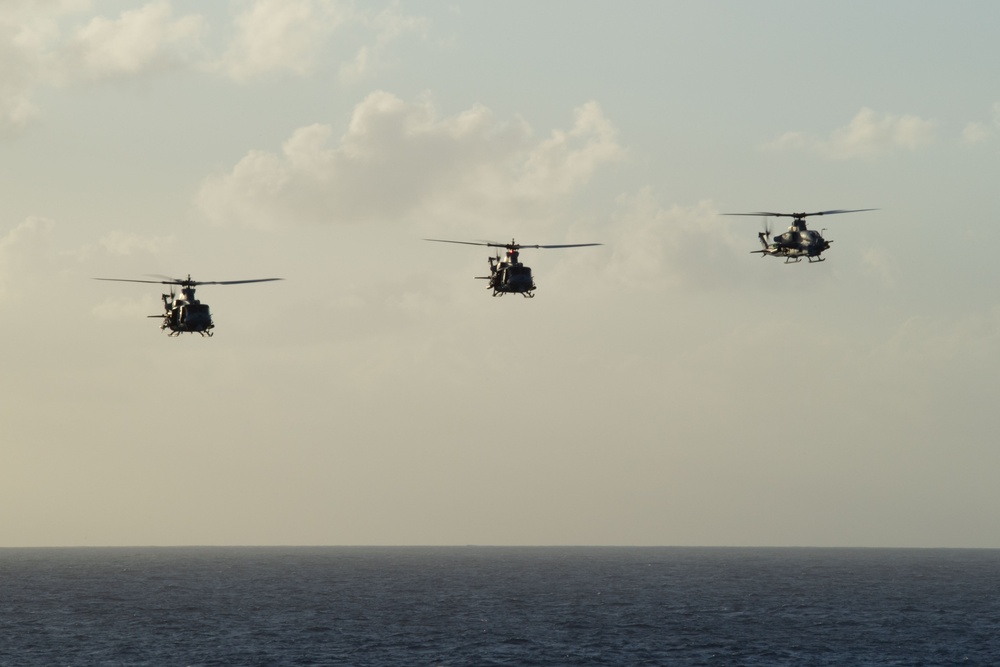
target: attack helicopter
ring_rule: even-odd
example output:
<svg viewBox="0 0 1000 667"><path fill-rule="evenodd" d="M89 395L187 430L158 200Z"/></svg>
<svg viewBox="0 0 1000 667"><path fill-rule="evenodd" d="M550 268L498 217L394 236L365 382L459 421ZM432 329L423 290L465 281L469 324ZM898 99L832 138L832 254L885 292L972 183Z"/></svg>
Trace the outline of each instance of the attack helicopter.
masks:
<svg viewBox="0 0 1000 667"><path fill-rule="evenodd" d="M476 242L436 239L423 239L428 241L483 246L498 248L495 256L489 256L490 276L476 276L477 279L488 280L488 289L492 289L492 295L496 297L511 293L517 293L526 298L533 298L536 287L532 277L531 269L518 261L521 248L545 249L583 247L603 245L599 243L532 245L518 244L512 239L511 243L483 242ZM506 248L506 256L503 260L499 253L499 248Z"/></svg>
<svg viewBox="0 0 1000 667"><path fill-rule="evenodd" d="M805 257L810 263L825 261L821 254L830 247L831 241L824 238L821 232L808 229L805 221L806 217L878 210L870 209L840 210L833 210L808 213L784 213L766 212L744 213L728 213L723 215L754 216L765 216L765 231L757 233L762 249L750 252L785 258L785 263L798 263ZM771 231L766 218L766 217L790 217L794 219L785 233L774 236L770 243L767 239Z"/></svg>
<svg viewBox="0 0 1000 667"><path fill-rule="evenodd" d="M150 315L149 318L162 318L161 330L169 330L168 335L172 337L178 336L182 333L198 333L202 336L212 337L214 325L208 305L195 298L195 288L200 285L228 285L283 280L276 278L224 281L194 281L188 273L187 279L177 279L161 276L164 280L143 280L108 278L94 278L97 280L171 285L170 292L162 295L165 313L158 315ZM178 298L173 287L179 285L181 294Z"/></svg>

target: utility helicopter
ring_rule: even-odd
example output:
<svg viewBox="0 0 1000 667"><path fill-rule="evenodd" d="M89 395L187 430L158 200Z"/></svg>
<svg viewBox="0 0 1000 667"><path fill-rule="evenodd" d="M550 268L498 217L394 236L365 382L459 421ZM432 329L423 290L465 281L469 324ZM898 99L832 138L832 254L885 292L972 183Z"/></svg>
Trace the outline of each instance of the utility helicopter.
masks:
<svg viewBox="0 0 1000 667"><path fill-rule="evenodd" d="M765 216L765 230L757 234L763 249L750 252L785 258L785 263L798 263L805 257L810 263L825 261L820 255L830 247L831 241L824 238L821 232L808 229L805 221L806 217L878 210L870 209L840 210L833 210L808 213L784 213L766 212L744 213L728 213L723 215L752 216ZM790 217L794 219L785 233L774 236L770 242L767 239L771 232L766 220L769 216L778 217Z"/></svg>
<svg viewBox="0 0 1000 667"><path fill-rule="evenodd" d="M506 258L502 259L497 249L495 256L489 258L490 276L476 276L477 279L489 280L488 289L492 289L492 296L502 296L509 293L518 293L527 298L533 298L536 287L532 277L531 268L519 262L519 253L522 248L544 249L582 247L603 245L599 243L532 245L517 244L513 239L510 243L460 241L437 239L423 239L428 241L483 246L506 249Z"/></svg>
<svg viewBox="0 0 1000 667"><path fill-rule="evenodd" d="M97 280L171 285L170 292L162 295L164 313L160 315L150 315L149 318L162 318L161 330L169 330L168 336L178 336L182 333L198 333L202 336L212 337L214 325L208 305L195 298L195 288L200 285L228 285L283 280L276 278L224 281L192 281L190 273L186 279L177 279L161 276L164 280L142 280L107 278L94 278ZM174 289L175 285L180 287L181 296L177 296Z"/></svg>

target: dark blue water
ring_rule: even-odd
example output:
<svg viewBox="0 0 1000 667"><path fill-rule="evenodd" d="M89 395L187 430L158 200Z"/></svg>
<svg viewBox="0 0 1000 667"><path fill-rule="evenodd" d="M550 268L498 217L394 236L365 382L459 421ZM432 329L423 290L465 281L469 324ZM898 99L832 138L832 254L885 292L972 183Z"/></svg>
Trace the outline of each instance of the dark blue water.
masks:
<svg viewBox="0 0 1000 667"><path fill-rule="evenodd" d="M683 665L1000 665L1000 550L928 550L618 548L260 548L0 549L0 665L388 665L392 666Z"/></svg>

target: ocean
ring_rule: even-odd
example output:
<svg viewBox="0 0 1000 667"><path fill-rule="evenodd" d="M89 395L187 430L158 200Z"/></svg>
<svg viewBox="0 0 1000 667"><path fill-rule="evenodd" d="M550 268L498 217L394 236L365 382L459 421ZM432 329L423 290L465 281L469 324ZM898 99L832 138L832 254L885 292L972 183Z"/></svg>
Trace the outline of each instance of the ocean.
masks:
<svg viewBox="0 0 1000 667"><path fill-rule="evenodd" d="M0 664L4 666L208 666L212 665L476 666L589 665L736 666L815 665L888 666L1000 665L1000 550L749 548L375 547L205 548L0 549Z"/></svg>

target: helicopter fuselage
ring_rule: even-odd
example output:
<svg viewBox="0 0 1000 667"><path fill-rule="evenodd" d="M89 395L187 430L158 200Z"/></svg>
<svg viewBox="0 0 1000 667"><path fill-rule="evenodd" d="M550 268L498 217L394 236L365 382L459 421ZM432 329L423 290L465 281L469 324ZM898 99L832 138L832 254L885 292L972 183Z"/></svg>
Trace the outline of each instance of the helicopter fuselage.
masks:
<svg viewBox="0 0 1000 667"><path fill-rule="evenodd" d="M824 251L830 247L831 241L826 240L820 232L808 229L803 219L796 219L786 232L774 236L771 242L767 242L767 235L763 232L758 234L763 249L755 252L785 258L787 263L799 262L804 257L811 262L825 261L820 255Z"/></svg>
<svg viewBox="0 0 1000 667"><path fill-rule="evenodd" d="M530 267L524 265L518 261L518 250L507 250L507 261L500 261L499 257L492 257L488 258L490 266L490 276L484 278L489 280L489 288L493 290L493 296L502 296L508 293L518 293L527 298L533 298L535 288Z"/></svg>
<svg viewBox="0 0 1000 667"><path fill-rule="evenodd" d="M213 323L209 307L195 298L193 288L187 287L182 289L182 298L174 298L174 294L163 294L164 311L161 330L170 330L170 335L174 336L184 333L198 333L204 336L212 336Z"/></svg>

